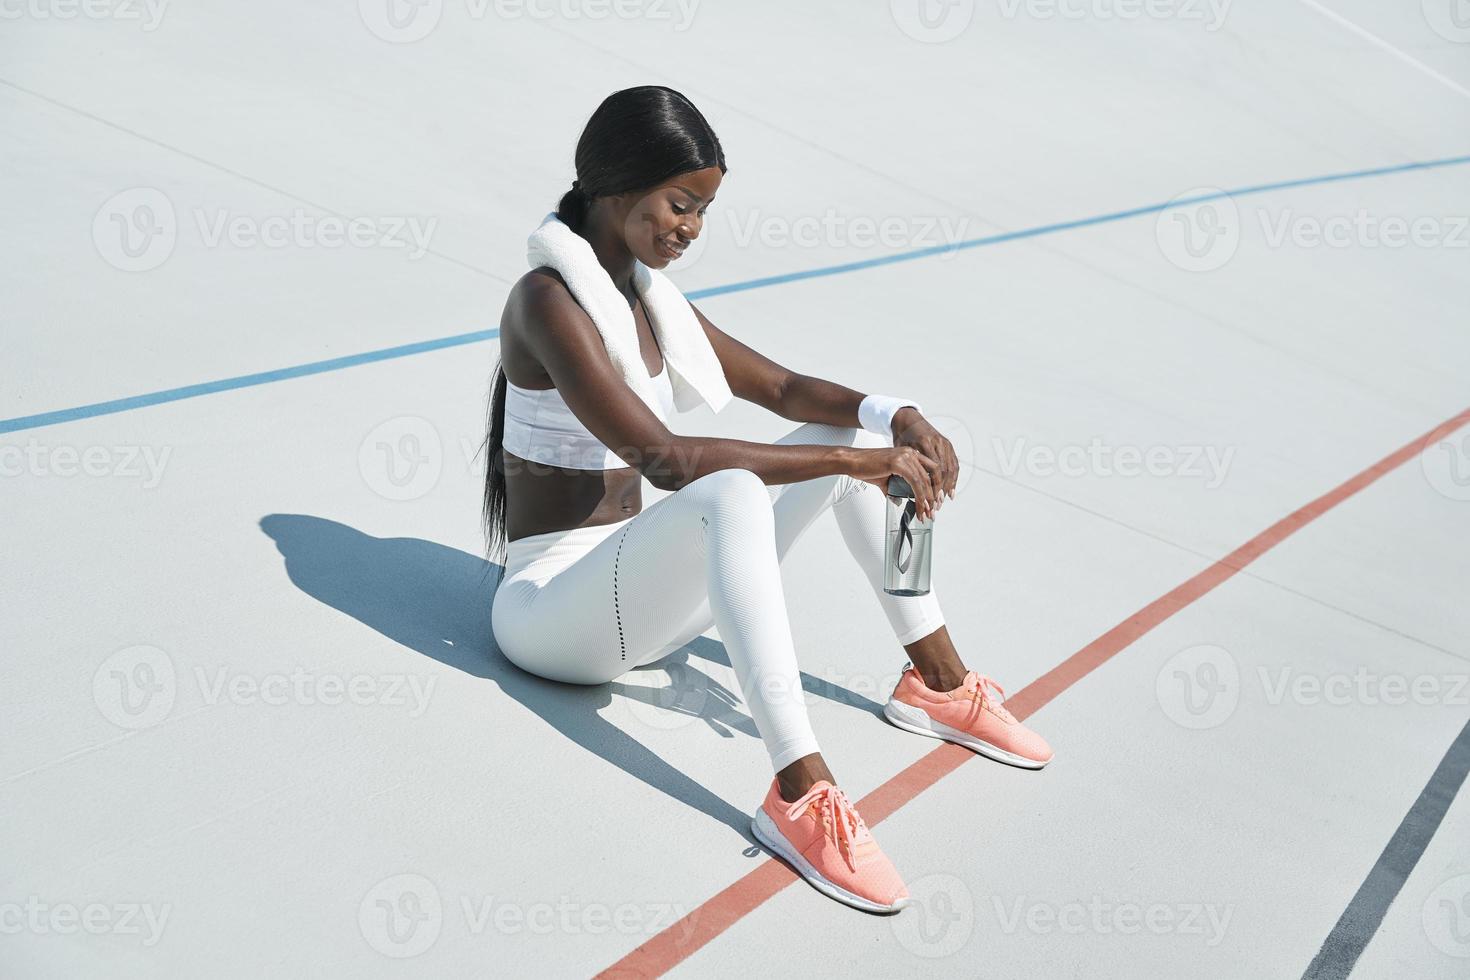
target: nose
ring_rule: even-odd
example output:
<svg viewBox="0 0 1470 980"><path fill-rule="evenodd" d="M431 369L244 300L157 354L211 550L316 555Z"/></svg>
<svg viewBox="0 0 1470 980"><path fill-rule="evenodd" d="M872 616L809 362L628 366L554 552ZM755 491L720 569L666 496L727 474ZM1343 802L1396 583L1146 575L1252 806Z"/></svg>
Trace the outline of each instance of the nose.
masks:
<svg viewBox="0 0 1470 980"><path fill-rule="evenodd" d="M676 231L681 238L687 241L692 241L697 238L702 230L703 219L696 214L680 216L680 220L676 227Z"/></svg>

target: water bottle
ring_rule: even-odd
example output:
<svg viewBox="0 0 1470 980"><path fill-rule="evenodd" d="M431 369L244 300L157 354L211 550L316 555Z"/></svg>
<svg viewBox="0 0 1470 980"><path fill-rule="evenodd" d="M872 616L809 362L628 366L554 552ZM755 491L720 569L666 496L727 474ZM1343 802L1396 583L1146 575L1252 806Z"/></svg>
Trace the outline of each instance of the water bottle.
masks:
<svg viewBox="0 0 1470 980"><path fill-rule="evenodd" d="M930 593L933 524L935 519L924 520L917 517L915 495L910 483L895 473L888 479L884 582L884 590L889 594L901 596L921 596Z"/></svg>

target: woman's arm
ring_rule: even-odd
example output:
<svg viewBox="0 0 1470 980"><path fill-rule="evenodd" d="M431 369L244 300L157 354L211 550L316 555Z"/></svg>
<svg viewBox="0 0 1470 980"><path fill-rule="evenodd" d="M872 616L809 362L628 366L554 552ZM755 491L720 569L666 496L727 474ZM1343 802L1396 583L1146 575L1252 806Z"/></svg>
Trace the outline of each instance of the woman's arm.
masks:
<svg viewBox="0 0 1470 980"><path fill-rule="evenodd" d="M659 489L673 491L709 473L728 468L750 469L768 484L788 484L836 474L849 474L875 482L893 472L902 474L917 488L934 482L928 471L933 465L914 449L885 447L881 450L828 445L781 445L720 438L690 437L673 434L632 389L612 363L595 324L557 277L535 271L526 275L512 290L503 322L534 324L534 328L519 333L572 412L594 436ZM752 375L747 373L732 384L749 392ZM767 397L774 398L777 392L768 388Z"/></svg>
<svg viewBox="0 0 1470 980"><path fill-rule="evenodd" d="M720 330L691 304L719 359L733 393L792 421L824 423L844 427L866 427L860 410L866 396L858 391L824 379L796 373L774 362ZM958 461L951 442L926 420L916 407L900 407L892 417L891 428L895 447L911 446L940 464L939 489L953 498L958 476Z"/></svg>

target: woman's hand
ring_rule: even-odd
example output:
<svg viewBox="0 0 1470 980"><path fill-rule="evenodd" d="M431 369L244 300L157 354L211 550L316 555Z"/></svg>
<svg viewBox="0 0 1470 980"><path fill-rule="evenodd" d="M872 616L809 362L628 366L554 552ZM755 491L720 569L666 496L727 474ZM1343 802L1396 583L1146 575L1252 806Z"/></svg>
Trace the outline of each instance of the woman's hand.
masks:
<svg viewBox="0 0 1470 980"><path fill-rule="evenodd" d="M902 476L915 491L915 512L921 519L929 520L937 510L941 498L943 467L938 460L927 456L920 450L910 445L891 447L853 449L854 459L849 468L849 474L876 486L885 493L889 477L894 474Z"/></svg>
<svg viewBox="0 0 1470 980"><path fill-rule="evenodd" d="M940 462L940 475L935 489L939 499L938 507L942 508L944 492L953 500L958 477L958 460L951 442L911 406L905 406L894 415L893 425L898 432L894 440L894 447L909 446L919 450L927 457Z"/></svg>
<svg viewBox="0 0 1470 980"><path fill-rule="evenodd" d="M958 460L951 442L910 405L900 409L894 416L894 428L899 431L895 436L893 449L861 450L866 454L878 454L861 464L863 471L850 474L877 486L885 492L888 476L895 473L904 477L916 493L916 513L928 520L942 507L945 493L953 500L958 476ZM883 473L867 472L875 466L892 468Z"/></svg>

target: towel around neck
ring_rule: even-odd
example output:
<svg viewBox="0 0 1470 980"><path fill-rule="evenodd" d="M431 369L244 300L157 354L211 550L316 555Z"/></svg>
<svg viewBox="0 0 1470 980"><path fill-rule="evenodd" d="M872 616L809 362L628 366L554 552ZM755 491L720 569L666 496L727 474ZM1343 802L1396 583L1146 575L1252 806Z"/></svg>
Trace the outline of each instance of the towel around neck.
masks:
<svg viewBox="0 0 1470 980"><path fill-rule="evenodd" d="M559 273L576 300L597 326L611 361L631 387L661 420L667 421L641 355L633 313L607 271L601 266L590 244L552 213L548 214L528 239L528 261L531 268L550 267ZM641 297L670 374L676 409L681 412L705 404L718 413L733 397L721 364L688 300L663 273L634 260L633 286Z"/></svg>

